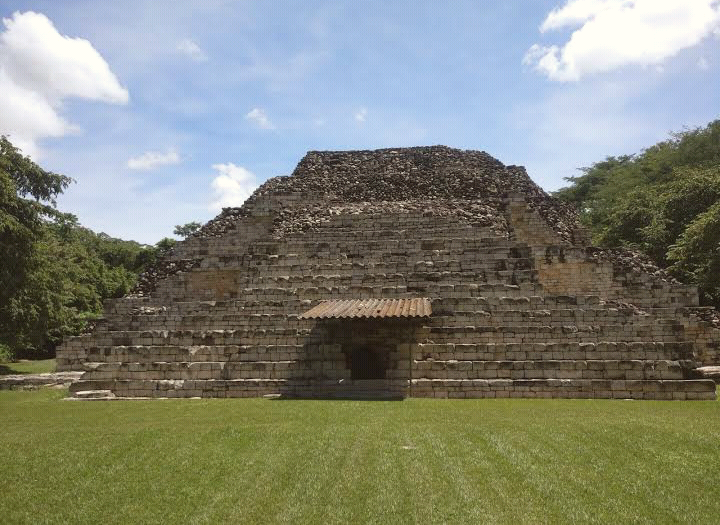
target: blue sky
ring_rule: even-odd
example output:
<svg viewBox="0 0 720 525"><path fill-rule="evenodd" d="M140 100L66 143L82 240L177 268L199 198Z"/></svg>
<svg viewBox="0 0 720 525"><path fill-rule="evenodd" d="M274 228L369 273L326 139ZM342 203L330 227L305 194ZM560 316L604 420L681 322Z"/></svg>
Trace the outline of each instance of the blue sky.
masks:
<svg viewBox="0 0 720 525"><path fill-rule="evenodd" d="M687 126L700 126L719 117L720 57L720 7L716 0L559 0L530 2L414 1L172 1L128 0L123 2L0 0L0 90L13 94L0 104L0 129L44 167L71 176L77 181L58 202L63 210L75 213L84 225L114 236L151 243L171 234L174 225L213 218L221 205L236 205L267 177L289 174L306 151L313 149L356 149L438 144L486 151L506 163L526 165L532 178L547 190L557 189L576 169L611 155L636 152Z"/></svg>

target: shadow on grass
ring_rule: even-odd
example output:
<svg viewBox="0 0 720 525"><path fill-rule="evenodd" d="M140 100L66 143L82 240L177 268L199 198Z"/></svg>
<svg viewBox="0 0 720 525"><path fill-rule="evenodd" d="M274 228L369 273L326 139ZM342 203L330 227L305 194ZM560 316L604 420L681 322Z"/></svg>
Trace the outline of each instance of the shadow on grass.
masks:
<svg viewBox="0 0 720 525"><path fill-rule="evenodd" d="M0 376L5 375L17 374L21 374L25 372L19 372L9 367L8 364L0 364Z"/></svg>
<svg viewBox="0 0 720 525"><path fill-rule="evenodd" d="M23 360L12 362L0 362L0 376L12 374L24 375L48 373L54 372L56 367L55 360L53 359L46 359L42 360Z"/></svg>

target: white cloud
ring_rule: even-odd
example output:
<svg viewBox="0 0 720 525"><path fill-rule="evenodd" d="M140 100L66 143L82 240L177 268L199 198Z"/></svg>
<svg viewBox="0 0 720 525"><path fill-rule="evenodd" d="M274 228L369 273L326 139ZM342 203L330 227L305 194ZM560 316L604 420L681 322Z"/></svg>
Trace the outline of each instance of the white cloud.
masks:
<svg viewBox="0 0 720 525"><path fill-rule="evenodd" d="M4 69L0 67L0 120L0 133L8 133L13 144L32 157L37 157L37 150L36 139L40 137L59 137L77 130L59 115L47 99L41 94L21 86L14 82Z"/></svg>
<svg viewBox="0 0 720 525"><path fill-rule="evenodd" d="M709 68L709 64L708 60L704 57L702 57L697 61L697 66L702 70L708 70Z"/></svg>
<svg viewBox="0 0 720 525"><path fill-rule="evenodd" d="M274 124L269 120L264 110L258 107L254 108L245 116L246 120L253 122L259 127L263 129L271 130L275 128Z"/></svg>
<svg viewBox="0 0 720 525"><path fill-rule="evenodd" d="M13 142L23 149L24 153L37 157L38 152L37 141L45 137L58 137L77 131L76 127L67 122L59 113L63 100L70 97L114 103L125 104L129 99L128 91L122 87L106 62L88 40L61 35L45 15L33 12L17 13L2 20L5 28L0 34L0 126L0 132L9 134Z"/></svg>
<svg viewBox="0 0 720 525"><path fill-rule="evenodd" d="M128 168L138 170L149 170L161 166L179 164L181 160L179 155L175 148L169 148L166 152L148 151L137 157L133 157L127 161Z"/></svg>
<svg viewBox="0 0 720 525"><path fill-rule="evenodd" d="M540 28L542 32L546 31L574 25L580 25L592 19L598 14L611 9L619 5L626 4L623 0L568 0L565 5L561 7L557 7L550 12Z"/></svg>
<svg viewBox="0 0 720 525"><path fill-rule="evenodd" d="M215 199L209 208L213 211L218 211L224 207L236 207L241 205L252 193L259 185L256 177L252 172L245 168L231 163L225 164L215 164L211 167L218 171L219 175L213 179L211 185L215 194Z"/></svg>
<svg viewBox="0 0 720 525"><path fill-rule="evenodd" d="M200 47L197 43L190 39L184 39L177 43L177 50L189 57L191 59L198 62L203 62L208 60L208 56Z"/></svg>
<svg viewBox="0 0 720 525"><path fill-rule="evenodd" d="M551 11L539 29L543 32L559 29L578 27L563 46L554 45L544 46L536 44L529 49L523 61L555 81L577 81L584 77L629 65L657 66L682 50L696 45L720 27L720 7L717 0L568 0L564 5Z"/></svg>
<svg viewBox="0 0 720 525"><path fill-rule="evenodd" d="M367 118L368 111L366 107L362 107L358 109L359 110L355 113L354 117L357 122L365 122Z"/></svg>

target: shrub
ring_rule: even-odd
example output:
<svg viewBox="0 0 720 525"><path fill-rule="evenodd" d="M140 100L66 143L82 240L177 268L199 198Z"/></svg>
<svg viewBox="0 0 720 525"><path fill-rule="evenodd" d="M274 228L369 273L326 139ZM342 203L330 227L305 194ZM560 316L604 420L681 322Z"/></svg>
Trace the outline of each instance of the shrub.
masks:
<svg viewBox="0 0 720 525"><path fill-rule="evenodd" d="M15 360L15 356L10 347L4 344L0 344L0 362L11 362Z"/></svg>

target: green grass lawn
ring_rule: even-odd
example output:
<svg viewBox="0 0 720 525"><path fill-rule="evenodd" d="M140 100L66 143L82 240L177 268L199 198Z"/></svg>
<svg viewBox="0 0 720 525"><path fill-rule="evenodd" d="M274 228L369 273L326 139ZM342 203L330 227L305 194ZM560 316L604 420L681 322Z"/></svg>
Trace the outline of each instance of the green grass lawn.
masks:
<svg viewBox="0 0 720 525"><path fill-rule="evenodd" d="M0 375L19 374L32 374L54 372L56 367L56 363L55 359L47 359L45 360L24 360L16 362L0 362Z"/></svg>
<svg viewBox="0 0 720 525"><path fill-rule="evenodd" d="M174 400L95 402L61 401L65 391L45 390L33 392L0 391L0 523L366 523L546 523L569 522L626 523L720 523L720 403L581 400L410 400L395 402L240 400Z"/></svg>

